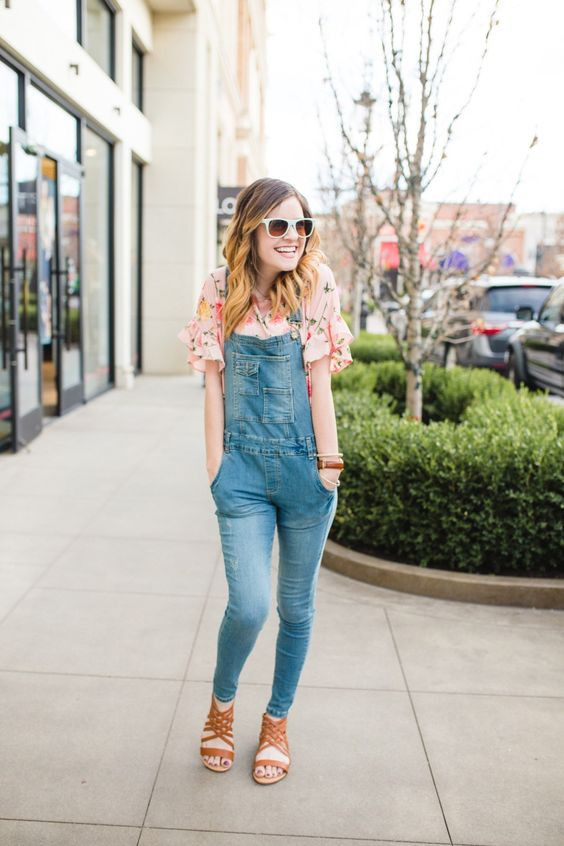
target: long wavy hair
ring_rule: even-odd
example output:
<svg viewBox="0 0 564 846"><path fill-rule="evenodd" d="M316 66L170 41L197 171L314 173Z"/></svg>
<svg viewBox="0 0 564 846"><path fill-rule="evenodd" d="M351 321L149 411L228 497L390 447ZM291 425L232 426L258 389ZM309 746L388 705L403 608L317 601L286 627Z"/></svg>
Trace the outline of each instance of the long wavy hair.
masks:
<svg viewBox="0 0 564 846"><path fill-rule="evenodd" d="M282 201L293 196L297 198L302 208L304 217L312 217L310 207L305 197L290 184L281 180L270 178L260 178L244 188L237 196L234 214L227 228L223 252L229 268L227 299L223 309L224 338L228 337L247 315L252 305L252 289L259 270L259 263L256 233L262 219L270 216L270 212ZM320 237L315 227L310 237L306 239L304 251L295 269L279 273L269 292L273 314L279 314L284 317L295 311L303 298L309 300L319 280L319 264L327 260L320 248Z"/></svg>

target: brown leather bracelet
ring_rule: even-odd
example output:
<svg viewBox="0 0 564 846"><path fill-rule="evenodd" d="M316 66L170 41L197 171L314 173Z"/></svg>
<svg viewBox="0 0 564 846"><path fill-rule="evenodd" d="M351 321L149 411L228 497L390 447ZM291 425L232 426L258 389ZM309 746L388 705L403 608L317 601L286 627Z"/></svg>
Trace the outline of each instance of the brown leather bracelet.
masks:
<svg viewBox="0 0 564 846"><path fill-rule="evenodd" d="M344 469L344 462L341 460L334 460L321 458L317 458L317 467L320 469L328 468L337 469Z"/></svg>

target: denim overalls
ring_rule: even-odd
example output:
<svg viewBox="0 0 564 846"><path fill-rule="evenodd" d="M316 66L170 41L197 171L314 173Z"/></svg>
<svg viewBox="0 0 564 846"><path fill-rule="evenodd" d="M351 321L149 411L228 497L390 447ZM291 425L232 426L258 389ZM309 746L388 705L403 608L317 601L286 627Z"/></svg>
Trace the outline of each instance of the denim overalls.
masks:
<svg viewBox="0 0 564 846"><path fill-rule="evenodd" d="M279 555L277 590L278 633L272 694L265 711L274 717L286 717L293 700L309 644L314 613L314 596L322 554L337 506L337 487L329 490L322 484L317 467L315 438L306 384L299 327L302 312L300 307L288 319L292 327L286 334L262 339L234 332L224 343L225 399L224 452L220 467L210 486L216 508L230 598L219 630L213 692L219 700L227 702L235 697L240 673L269 614L271 591L271 561L274 530L278 527Z"/></svg>

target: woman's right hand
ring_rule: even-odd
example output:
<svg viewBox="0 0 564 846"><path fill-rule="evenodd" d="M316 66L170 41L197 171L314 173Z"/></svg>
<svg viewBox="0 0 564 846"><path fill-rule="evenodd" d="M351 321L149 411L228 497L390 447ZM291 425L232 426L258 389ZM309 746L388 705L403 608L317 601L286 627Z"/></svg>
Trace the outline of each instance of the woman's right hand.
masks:
<svg viewBox="0 0 564 846"><path fill-rule="evenodd" d="M223 457L223 451L212 465L208 464L207 469L208 474L209 484L211 484L216 475L219 470L220 465Z"/></svg>

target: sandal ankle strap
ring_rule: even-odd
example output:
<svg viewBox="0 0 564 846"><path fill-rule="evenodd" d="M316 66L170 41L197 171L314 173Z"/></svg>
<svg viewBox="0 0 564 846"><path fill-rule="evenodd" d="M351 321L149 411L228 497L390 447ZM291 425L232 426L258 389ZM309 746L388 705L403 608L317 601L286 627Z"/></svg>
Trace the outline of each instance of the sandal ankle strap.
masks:
<svg viewBox="0 0 564 846"><path fill-rule="evenodd" d="M268 746L272 746L276 748L285 755L289 757L289 747L286 733L287 725L287 717L279 721L273 721L266 711L263 715L259 741L259 752Z"/></svg>
<svg viewBox="0 0 564 846"><path fill-rule="evenodd" d="M214 733L208 737L203 738L204 742L206 743L217 738L222 740L232 748L234 748L233 734L232 727L233 720L234 702L230 707L224 711L220 711L215 704L212 697L212 702L204 728L204 733L210 731Z"/></svg>

